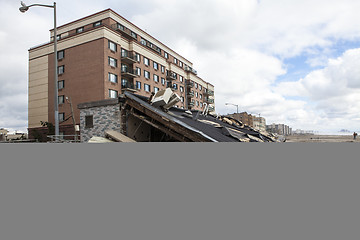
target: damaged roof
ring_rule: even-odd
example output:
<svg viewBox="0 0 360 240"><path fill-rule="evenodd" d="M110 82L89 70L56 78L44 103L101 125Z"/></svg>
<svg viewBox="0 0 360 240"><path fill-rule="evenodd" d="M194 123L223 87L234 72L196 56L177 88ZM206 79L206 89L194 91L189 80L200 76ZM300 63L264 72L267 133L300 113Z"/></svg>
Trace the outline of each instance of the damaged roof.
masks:
<svg viewBox="0 0 360 240"><path fill-rule="evenodd" d="M154 119L159 122L161 122L161 128L164 128L172 134L184 135L184 141L194 141L217 142L276 142L276 140L269 135L261 133L243 124L239 121L229 117L209 115L198 111L190 111L172 107L166 111L160 107L155 107L141 98L129 92L124 92L125 103L136 109L149 118ZM144 121L149 121L143 118Z"/></svg>

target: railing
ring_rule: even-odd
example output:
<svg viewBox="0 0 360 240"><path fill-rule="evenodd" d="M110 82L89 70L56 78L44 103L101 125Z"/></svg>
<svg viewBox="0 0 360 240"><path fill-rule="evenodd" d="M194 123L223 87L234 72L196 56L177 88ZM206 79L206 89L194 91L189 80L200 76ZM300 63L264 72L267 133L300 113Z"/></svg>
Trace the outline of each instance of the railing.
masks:
<svg viewBox="0 0 360 240"><path fill-rule="evenodd" d="M195 87L194 86L194 82L193 82L190 80L186 80L186 85L191 88Z"/></svg>
<svg viewBox="0 0 360 240"><path fill-rule="evenodd" d="M194 97L195 96L194 92L189 92L187 93L188 97Z"/></svg>
<svg viewBox="0 0 360 240"><path fill-rule="evenodd" d="M194 102L190 102L189 101L188 106L193 107L195 106L195 103Z"/></svg>
<svg viewBox="0 0 360 240"><path fill-rule="evenodd" d="M205 102L213 104L211 103L214 103L214 99L209 98L205 98Z"/></svg>
<svg viewBox="0 0 360 240"><path fill-rule="evenodd" d="M195 73L193 74L197 75L197 71L194 69L188 66L185 66L184 70L188 72Z"/></svg>
<svg viewBox="0 0 360 240"><path fill-rule="evenodd" d="M206 95L213 96L214 95L214 91L206 89L204 89L204 94Z"/></svg>
<svg viewBox="0 0 360 240"><path fill-rule="evenodd" d="M122 67L121 69L121 73L125 75L133 77L137 77L138 76L137 73L136 69L131 69Z"/></svg>
<svg viewBox="0 0 360 240"><path fill-rule="evenodd" d="M48 142L53 143L76 143L81 142L80 139L80 135L50 135L46 136L50 139Z"/></svg>
<svg viewBox="0 0 360 240"><path fill-rule="evenodd" d="M166 76L167 78L167 80L176 80L177 76L176 73L171 72L169 71Z"/></svg>
<svg viewBox="0 0 360 240"><path fill-rule="evenodd" d="M210 111L208 112L213 112L215 109L215 107L211 106L209 106L208 110Z"/></svg>
<svg viewBox="0 0 360 240"><path fill-rule="evenodd" d="M135 91L135 87L134 83L130 82L126 82L125 84L124 81L121 85L122 88L125 89L134 89Z"/></svg>
<svg viewBox="0 0 360 240"><path fill-rule="evenodd" d="M134 33L129 29L121 25L116 23L117 24L113 24L112 23L111 28L121 32L134 39L137 39L137 35Z"/></svg>
<svg viewBox="0 0 360 240"><path fill-rule="evenodd" d="M122 52L121 55L121 59L124 61L130 60L130 62L137 62L137 59L136 55L132 52Z"/></svg>

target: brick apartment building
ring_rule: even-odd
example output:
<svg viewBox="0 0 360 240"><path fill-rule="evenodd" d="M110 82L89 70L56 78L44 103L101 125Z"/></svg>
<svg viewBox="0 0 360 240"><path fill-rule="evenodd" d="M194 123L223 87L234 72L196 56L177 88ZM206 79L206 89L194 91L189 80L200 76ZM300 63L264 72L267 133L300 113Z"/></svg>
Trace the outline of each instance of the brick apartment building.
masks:
<svg viewBox="0 0 360 240"><path fill-rule="evenodd" d="M71 100L73 106L86 102L115 98L126 90L145 97L150 97L152 93L170 87L181 97L181 101L175 106L183 109L202 110L205 105L209 105L209 111L214 113L214 86L199 77L192 63L112 10L108 9L64 25L57 28L58 50L58 93L60 134L73 134L74 130L71 118L71 108L67 98ZM54 73L53 30L51 30L51 42L29 49L29 80L28 125L30 136L32 130L38 130L43 129L39 121L54 123ZM74 107L75 124L80 124L80 111Z"/></svg>

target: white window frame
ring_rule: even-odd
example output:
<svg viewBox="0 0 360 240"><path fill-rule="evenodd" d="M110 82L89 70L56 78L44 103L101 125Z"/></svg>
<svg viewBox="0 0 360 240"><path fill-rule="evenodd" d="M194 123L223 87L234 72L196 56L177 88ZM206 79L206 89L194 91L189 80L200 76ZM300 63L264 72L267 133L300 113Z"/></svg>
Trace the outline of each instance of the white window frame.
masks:
<svg viewBox="0 0 360 240"><path fill-rule="evenodd" d="M111 51L116 52L117 52L117 44L109 40L108 43L108 47Z"/></svg>
<svg viewBox="0 0 360 240"><path fill-rule="evenodd" d="M159 82L159 76L155 74L153 74L153 78L155 82Z"/></svg>
<svg viewBox="0 0 360 240"><path fill-rule="evenodd" d="M150 79L150 72L149 72L145 70L144 71L144 76L146 79Z"/></svg>
<svg viewBox="0 0 360 240"><path fill-rule="evenodd" d="M151 90L151 86L148 84L144 84L144 89L146 92L150 92Z"/></svg>
<svg viewBox="0 0 360 240"><path fill-rule="evenodd" d="M154 61L153 62L153 68L156 70L158 70L158 63Z"/></svg>
<svg viewBox="0 0 360 240"><path fill-rule="evenodd" d="M117 67L117 59L110 57L108 57L108 62L111 67Z"/></svg>
<svg viewBox="0 0 360 240"><path fill-rule="evenodd" d="M109 89L109 97L112 98L117 98L118 96L118 91L111 89Z"/></svg>
<svg viewBox="0 0 360 240"><path fill-rule="evenodd" d="M149 67L150 61L148 58L144 57L144 63L147 67L148 65Z"/></svg>
<svg viewBox="0 0 360 240"><path fill-rule="evenodd" d="M117 75L112 73L108 73L108 80L113 83L118 83L118 76Z"/></svg>

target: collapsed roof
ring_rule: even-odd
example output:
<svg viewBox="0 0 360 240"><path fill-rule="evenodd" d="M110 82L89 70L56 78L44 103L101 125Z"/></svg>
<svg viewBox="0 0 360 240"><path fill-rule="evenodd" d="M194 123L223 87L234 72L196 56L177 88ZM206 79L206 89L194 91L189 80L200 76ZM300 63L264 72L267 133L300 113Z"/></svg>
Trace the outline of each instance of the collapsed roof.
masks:
<svg viewBox="0 0 360 240"><path fill-rule="evenodd" d="M169 136L176 141L187 142L276 142L277 140L270 135L265 133L261 133L237 120L229 117L208 114L205 112L185 110L169 106L169 100L172 102L170 105L175 105L177 97L166 92L166 96L162 97L157 95L152 105L151 99L148 101L142 97L133 94L129 92L125 92L119 99L123 104L122 111L125 111L126 115L130 115ZM166 98L168 101L163 101ZM158 103L162 101L162 104Z"/></svg>

